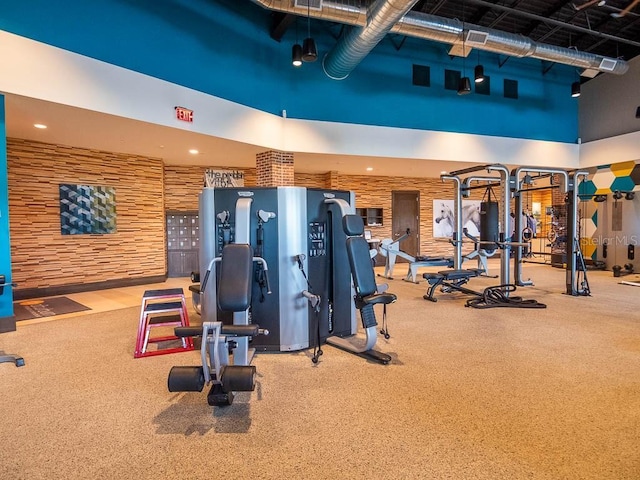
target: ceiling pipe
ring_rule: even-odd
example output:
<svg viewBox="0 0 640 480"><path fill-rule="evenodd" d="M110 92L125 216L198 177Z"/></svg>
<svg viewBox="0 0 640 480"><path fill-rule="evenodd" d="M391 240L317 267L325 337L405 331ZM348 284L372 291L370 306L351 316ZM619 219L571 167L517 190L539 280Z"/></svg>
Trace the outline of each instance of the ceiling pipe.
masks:
<svg viewBox="0 0 640 480"><path fill-rule="evenodd" d="M486 41L482 45L466 43L472 48L520 58L529 57L582 68L621 75L627 72L629 67L625 61L567 48L536 42L523 35L515 34L461 22L456 19L449 19L415 12L411 12L393 27L391 32L404 35L451 44L461 44L464 32L471 30L487 34Z"/></svg>
<svg viewBox="0 0 640 480"><path fill-rule="evenodd" d="M628 63L622 60L536 42L527 37L465 23L455 19L450 19L422 13L409 11L388 31L392 33L450 44L462 44L465 29L487 33L486 41L482 44L474 44L469 47L485 51L516 57L529 57L617 75L621 75L627 72L629 67ZM363 28L367 26L367 7L351 4L354 0L322 0L322 10L308 10L306 5L295 7L295 0L250 0L267 9L306 17L308 15L315 18ZM345 48L340 55L336 49L336 60L331 61L342 64L343 59L338 56L358 58L354 53ZM366 47L371 51L380 40ZM349 72L342 68L340 74L346 76ZM614 37L618 41L625 43L631 42ZM566 24L569 29L573 26Z"/></svg>
<svg viewBox="0 0 640 480"><path fill-rule="evenodd" d="M349 74L389 32L393 26L407 14L418 0L377 0L369 6L367 13L367 24L363 27L352 27L342 35L336 44L323 59L322 65L326 75L333 79L340 80L345 79Z"/></svg>
<svg viewBox="0 0 640 480"><path fill-rule="evenodd" d="M483 0L470 0L468 2L481 6L502 11L514 15L565 28L580 32L589 35L594 36L613 41L628 44L636 47L640 47L640 42L628 39L624 39L619 37L602 32L595 31L591 29L577 25L570 24L551 18L544 17L536 14L504 5L497 4Z"/></svg>

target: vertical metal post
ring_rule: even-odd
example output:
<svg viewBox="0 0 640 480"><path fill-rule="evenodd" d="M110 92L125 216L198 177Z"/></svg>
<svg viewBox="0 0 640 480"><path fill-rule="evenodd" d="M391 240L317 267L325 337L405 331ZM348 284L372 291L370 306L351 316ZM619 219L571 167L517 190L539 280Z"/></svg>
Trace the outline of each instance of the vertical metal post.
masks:
<svg viewBox="0 0 640 480"><path fill-rule="evenodd" d="M568 202L567 215L567 230L566 255L567 259L566 274L566 293L575 296L580 294L577 285L577 259L580 239L577 236L578 208L579 197L578 196L578 177L582 176L587 177L589 172L583 171L577 171L568 176L567 185L567 198Z"/></svg>
<svg viewBox="0 0 640 480"><path fill-rule="evenodd" d="M453 233L452 241L454 245L454 269L459 271L462 267L462 205L461 182L459 176L447 175L441 175L441 181L449 180L454 182L456 190L454 203L455 213L455 230Z"/></svg>
<svg viewBox="0 0 640 480"><path fill-rule="evenodd" d="M500 172L503 190L502 207L502 217L500 237L500 241L508 242L510 238L508 230L510 223L510 196L511 182L509 170L504 165L497 164L487 166L487 171L491 172L496 171ZM510 246L505 244L501 254L501 268L500 281L502 285L506 285L510 283L510 272L509 268L510 258Z"/></svg>

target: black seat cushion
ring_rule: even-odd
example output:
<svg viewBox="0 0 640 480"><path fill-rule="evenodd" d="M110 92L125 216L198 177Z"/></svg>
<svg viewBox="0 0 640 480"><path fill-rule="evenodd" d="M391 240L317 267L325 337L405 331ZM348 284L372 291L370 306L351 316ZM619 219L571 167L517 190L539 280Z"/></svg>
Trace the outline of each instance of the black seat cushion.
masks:
<svg viewBox="0 0 640 480"><path fill-rule="evenodd" d="M221 310L232 312L240 312L249 308L251 301L251 289L253 262L253 251L250 245L246 244L227 244L223 249L220 264L220 276L218 292L218 304Z"/></svg>

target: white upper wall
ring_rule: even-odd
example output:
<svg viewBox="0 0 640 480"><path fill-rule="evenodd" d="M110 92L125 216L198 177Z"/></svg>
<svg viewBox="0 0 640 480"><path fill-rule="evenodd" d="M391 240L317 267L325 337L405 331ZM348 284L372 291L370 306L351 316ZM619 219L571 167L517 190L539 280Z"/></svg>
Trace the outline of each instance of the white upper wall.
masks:
<svg viewBox="0 0 640 480"><path fill-rule="evenodd" d="M640 118L636 118L636 112L640 105L640 56L629 62L630 67L628 72L623 76L609 75L601 75L582 85L579 107L579 123L580 135L583 142L580 149L580 167L584 168L628 161L640 161Z"/></svg>
<svg viewBox="0 0 640 480"><path fill-rule="evenodd" d="M264 148L295 152L451 161L456 162L493 163L571 168L578 168L579 146L573 144L442 132L288 119L267 113L100 61L5 32L0 32L0 91L99 112L260 146ZM199 112L192 124L175 119L173 108L177 106L197 106Z"/></svg>
<svg viewBox="0 0 640 480"><path fill-rule="evenodd" d="M640 131L640 118L636 118L636 111L640 106L640 57L636 57L629 62L629 71L623 75L601 75L583 84L579 101L579 135L584 143Z"/></svg>

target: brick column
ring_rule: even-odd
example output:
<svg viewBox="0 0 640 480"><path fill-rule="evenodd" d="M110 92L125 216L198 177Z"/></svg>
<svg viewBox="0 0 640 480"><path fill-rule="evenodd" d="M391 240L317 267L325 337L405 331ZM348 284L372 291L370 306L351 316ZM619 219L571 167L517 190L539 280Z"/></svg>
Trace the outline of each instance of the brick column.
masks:
<svg viewBox="0 0 640 480"><path fill-rule="evenodd" d="M256 155L256 185L264 187L283 186L294 186L294 153L277 151L266 151Z"/></svg>

